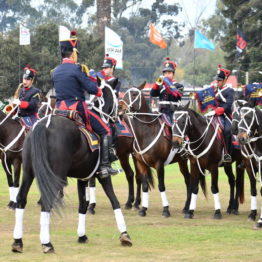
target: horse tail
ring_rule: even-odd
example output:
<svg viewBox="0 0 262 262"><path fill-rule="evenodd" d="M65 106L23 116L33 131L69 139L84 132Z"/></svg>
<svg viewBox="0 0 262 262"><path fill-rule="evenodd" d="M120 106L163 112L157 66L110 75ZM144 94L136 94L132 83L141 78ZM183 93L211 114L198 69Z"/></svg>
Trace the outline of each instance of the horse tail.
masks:
<svg viewBox="0 0 262 262"><path fill-rule="evenodd" d="M244 195L244 173L245 169L236 167L236 176L237 174L236 181L236 189L239 193L239 201L242 205L243 204L245 200Z"/></svg>
<svg viewBox="0 0 262 262"><path fill-rule="evenodd" d="M61 200L61 193L63 188L66 184L66 182L56 175L54 173L51 168L48 156L48 150L47 129L43 123L39 122L34 128L30 134L31 142L31 156L33 171L36 178L37 182L41 195L41 203L45 210L50 210L52 207L58 210L62 203Z"/></svg>
<svg viewBox="0 0 262 262"><path fill-rule="evenodd" d="M204 175L200 175L200 185L202 189L204 195L207 200L207 195L206 184L206 180Z"/></svg>

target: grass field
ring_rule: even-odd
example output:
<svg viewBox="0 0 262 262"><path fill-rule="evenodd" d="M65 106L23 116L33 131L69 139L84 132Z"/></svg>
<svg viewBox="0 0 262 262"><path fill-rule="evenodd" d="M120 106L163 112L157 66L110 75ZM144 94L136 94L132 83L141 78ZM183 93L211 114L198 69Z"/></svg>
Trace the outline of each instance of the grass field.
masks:
<svg viewBox="0 0 262 262"><path fill-rule="evenodd" d="M162 209L160 195L156 187L150 194L150 206L146 217L139 217L135 210L123 210L129 233L133 242L133 248L120 247L119 236L111 206L99 184L97 188L97 200L96 215L87 215L87 234L89 238L89 244L78 244L76 234L78 214L77 215L78 206L76 186L76 181L71 179L66 190L66 206L62 217L56 216L52 218L51 227L51 239L57 253L50 255L42 254L39 238L39 216L40 208L36 205L39 195L37 187L33 185L29 194L24 223L24 253L20 254L11 253L12 236L14 224L14 212L7 210L6 206L9 199L6 179L1 167L0 175L0 261L46 261L50 262L57 261L80 261L105 262L114 261L127 262L136 261L140 262L175 261L261 261L262 231L253 230L254 223L247 220L250 207L249 183L246 175L245 180L245 203L240 206L240 215L227 215L225 212L228 204L229 190L227 179L222 170L219 180L223 219L218 221L212 219L213 211L213 198L210 192L210 177L207 177L208 199L207 201L200 190L195 216L193 220L185 220L181 212L185 198L185 187L183 179L176 164L166 168L166 183L167 193L170 205L171 217L165 218L161 216ZM127 184L124 174L113 177L114 189L123 208L127 198ZM259 197L259 207L261 202Z"/></svg>

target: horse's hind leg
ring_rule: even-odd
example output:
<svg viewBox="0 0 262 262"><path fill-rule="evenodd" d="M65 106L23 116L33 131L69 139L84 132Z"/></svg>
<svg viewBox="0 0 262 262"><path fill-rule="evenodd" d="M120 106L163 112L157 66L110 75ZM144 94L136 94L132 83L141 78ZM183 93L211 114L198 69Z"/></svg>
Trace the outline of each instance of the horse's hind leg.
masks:
<svg viewBox="0 0 262 262"><path fill-rule="evenodd" d="M114 192L112 184L111 177L108 177L103 179L99 178L98 179L104 190L111 203L112 207L114 211L116 220L117 226L121 234L120 237L120 241L123 246L132 246L132 242L127 232L125 220L121 210L120 205L116 196Z"/></svg>
<svg viewBox="0 0 262 262"><path fill-rule="evenodd" d="M23 243L22 239L23 235L23 220L24 212L27 201L27 196L32 183L34 178L32 172L25 172L25 170L24 170L22 183L19 191L17 197L17 204L15 212L15 225L13 235L14 239L14 243L12 245L12 251L21 253L23 250Z"/></svg>
<svg viewBox="0 0 262 262"><path fill-rule="evenodd" d="M78 242L80 243L84 243L88 242L88 239L86 235L86 225L85 227L86 216L88 205L89 204L86 198L86 189L87 181L85 181L77 180L78 194L79 202L78 215L79 215L77 232L78 236Z"/></svg>
<svg viewBox="0 0 262 262"><path fill-rule="evenodd" d="M19 159L15 159L13 164L14 168L14 187L13 191L14 197L14 206L13 206L15 210L16 204L16 200L19 189L20 176L21 172L21 161Z"/></svg>
<svg viewBox="0 0 262 262"><path fill-rule="evenodd" d="M184 208L183 207L183 211L184 215L187 211L188 213L190 202L190 175L187 164L187 160L182 160L178 161L179 167L181 172L184 177L185 184L186 184L187 193L187 197Z"/></svg>
<svg viewBox="0 0 262 262"><path fill-rule="evenodd" d="M232 165L225 165L224 168L226 174L228 178L228 180L230 187L230 195L229 204L227 209L227 213L229 214L238 212L238 204L236 204L235 193L235 177L232 170Z"/></svg>
<svg viewBox="0 0 262 262"><path fill-rule="evenodd" d="M222 217L221 211L221 207L219 195L218 182L218 169L216 165L211 171L211 190L213 194L214 201L214 205L215 211L213 218L216 219L221 219Z"/></svg>
<svg viewBox="0 0 262 262"><path fill-rule="evenodd" d="M96 200L96 177L94 176L92 177L91 178L88 183L89 187L88 186L87 191L89 188L89 200L88 213L93 214L95 214Z"/></svg>

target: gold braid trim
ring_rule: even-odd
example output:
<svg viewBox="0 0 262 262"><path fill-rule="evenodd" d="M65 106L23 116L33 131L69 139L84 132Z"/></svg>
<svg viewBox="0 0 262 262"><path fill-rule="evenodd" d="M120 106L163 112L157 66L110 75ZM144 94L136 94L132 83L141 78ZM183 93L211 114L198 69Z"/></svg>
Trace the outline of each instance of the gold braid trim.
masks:
<svg viewBox="0 0 262 262"><path fill-rule="evenodd" d="M81 64L81 71L85 73L86 73L86 74L89 78L90 75L88 66L84 64Z"/></svg>
<svg viewBox="0 0 262 262"><path fill-rule="evenodd" d="M19 90L22 88L23 84L24 83L20 83L17 88L14 94L14 99L18 99L19 97Z"/></svg>

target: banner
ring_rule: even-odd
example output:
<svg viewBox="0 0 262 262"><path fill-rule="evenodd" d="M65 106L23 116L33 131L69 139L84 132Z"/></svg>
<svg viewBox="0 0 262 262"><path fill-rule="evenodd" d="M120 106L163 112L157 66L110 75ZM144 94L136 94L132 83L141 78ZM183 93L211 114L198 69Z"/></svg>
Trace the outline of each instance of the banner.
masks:
<svg viewBox="0 0 262 262"><path fill-rule="evenodd" d="M122 59L123 55L123 43L119 35L114 32L114 31L107 27L105 27L105 54L107 54L111 57L117 60L116 70L117 69L123 69L123 63Z"/></svg>
<svg viewBox="0 0 262 262"><path fill-rule="evenodd" d="M63 26L59 26L59 41L67 40L70 39L70 31L67 27Z"/></svg>
<svg viewBox="0 0 262 262"><path fill-rule="evenodd" d="M166 42L163 38L160 33L155 27L153 24L150 24L149 37L149 41L154 44L157 45L162 48L166 48L167 47L167 43Z"/></svg>
<svg viewBox="0 0 262 262"><path fill-rule="evenodd" d="M236 41L236 48L238 53L242 53L245 48L246 48L247 44L247 40L245 36L242 31L238 28L237 30Z"/></svg>
<svg viewBox="0 0 262 262"><path fill-rule="evenodd" d="M19 45L30 45L30 30L27 28L21 25L20 26L20 30Z"/></svg>
<svg viewBox="0 0 262 262"><path fill-rule="evenodd" d="M198 103L199 109L201 112L205 112L210 108L215 108L217 107L217 103L215 97L214 88L210 87L208 87L200 91L197 91L196 94L196 99Z"/></svg>
<svg viewBox="0 0 262 262"><path fill-rule="evenodd" d="M212 42L199 32L197 31L195 31L194 46L194 48L200 48L207 49L212 51L215 50L215 46Z"/></svg>
<svg viewBox="0 0 262 262"><path fill-rule="evenodd" d="M244 93L245 97L249 97L252 100L256 101L257 106L258 105L262 105L262 84L258 84L259 83L255 84L251 84L245 85L244 89Z"/></svg>

